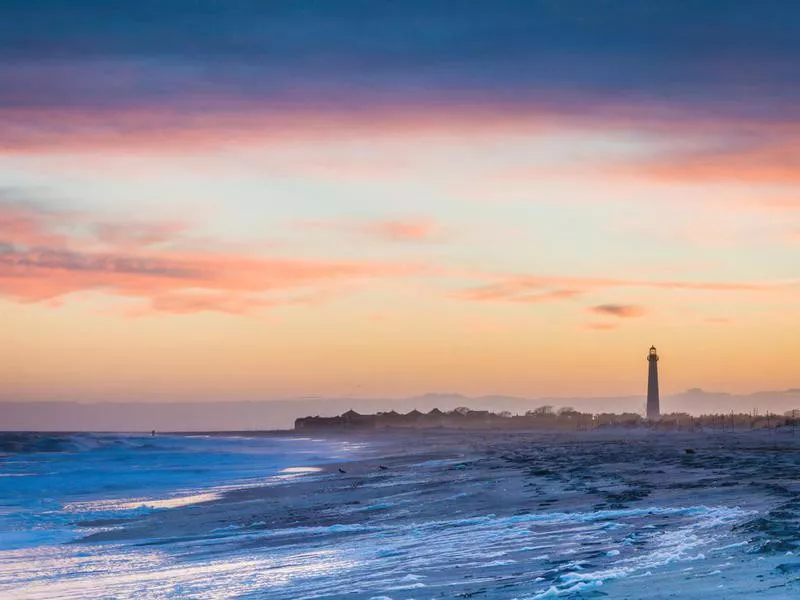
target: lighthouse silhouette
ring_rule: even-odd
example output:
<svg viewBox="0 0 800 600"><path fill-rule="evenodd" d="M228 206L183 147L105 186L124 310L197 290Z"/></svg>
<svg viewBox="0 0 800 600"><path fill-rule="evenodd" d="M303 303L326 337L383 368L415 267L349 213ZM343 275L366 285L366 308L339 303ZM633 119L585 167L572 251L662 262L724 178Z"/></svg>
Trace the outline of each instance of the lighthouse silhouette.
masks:
<svg viewBox="0 0 800 600"><path fill-rule="evenodd" d="M658 370L657 365L659 358L655 346L651 346L647 358L649 363L648 378L647 405L646 409L648 420L658 420L660 416L659 384L658 381Z"/></svg>

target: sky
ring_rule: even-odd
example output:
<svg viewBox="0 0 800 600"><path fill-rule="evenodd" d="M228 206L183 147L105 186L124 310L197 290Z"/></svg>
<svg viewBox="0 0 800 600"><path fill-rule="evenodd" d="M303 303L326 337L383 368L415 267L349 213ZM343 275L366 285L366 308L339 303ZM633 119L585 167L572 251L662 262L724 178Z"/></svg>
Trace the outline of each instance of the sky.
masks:
<svg viewBox="0 0 800 600"><path fill-rule="evenodd" d="M434 392L536 396L599 396L645 394L647 348L657 345L664 393L700 388L741 394L800 387L800 5L792 1L565 0L419 1L74 0L4 1L0 7L0 333L0 397L9 400L160 401L274 399L312 396L389 398Z"/></svg>

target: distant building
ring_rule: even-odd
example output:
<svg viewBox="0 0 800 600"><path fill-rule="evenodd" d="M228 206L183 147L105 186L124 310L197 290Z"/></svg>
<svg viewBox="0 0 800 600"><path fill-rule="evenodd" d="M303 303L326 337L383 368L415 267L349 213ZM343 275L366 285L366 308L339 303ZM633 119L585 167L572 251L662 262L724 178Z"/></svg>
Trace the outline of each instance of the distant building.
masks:
<svg viewBox="0 0 800 600"><path fill-rule="evenodd" d="M657 365L659 358L655 346L651 346L647 358L649 364L648 375L647 405L646 410L648 420L658 420L660 417L660 401L659 394L658 371Z"/></svg>

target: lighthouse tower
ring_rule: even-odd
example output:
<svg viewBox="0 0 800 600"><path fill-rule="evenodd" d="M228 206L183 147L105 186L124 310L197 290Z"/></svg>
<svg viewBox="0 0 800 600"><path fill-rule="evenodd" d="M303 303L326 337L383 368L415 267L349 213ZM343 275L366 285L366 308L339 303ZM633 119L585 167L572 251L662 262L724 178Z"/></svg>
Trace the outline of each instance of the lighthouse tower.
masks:
<svg viewBox="0 0 800 600"><path fill-rule="evenodd" d="M657 365L659 358L655 346L651 346L647 358L649 363L648 378L647 403L647 420L657 420L660 416L660 404L659 395L658 372Z"/></svg>

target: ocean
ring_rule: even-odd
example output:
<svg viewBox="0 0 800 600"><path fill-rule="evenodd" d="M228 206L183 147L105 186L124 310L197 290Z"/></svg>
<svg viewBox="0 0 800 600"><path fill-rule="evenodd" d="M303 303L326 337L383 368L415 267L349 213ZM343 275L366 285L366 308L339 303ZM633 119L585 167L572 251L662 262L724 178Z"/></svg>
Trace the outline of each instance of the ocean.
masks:
<svg viewBox="0 0 800 600"><path fill-rule="evenodd" d="M0 434L0 598L72 598L185 597L196 593L203 597L218 597L219 583L200 583L221 567L206 564L198 571L180 567L181 577L176 575L179 556L161 548L145 548L142 539L133 544L79 545L72 543L93 532L112 530L154 511L183 507L218 499L227 491L267 485L282 485L316 470L315 464L353 459L358 454L359 444L288 435L262 436L73 434Z"/></svg>
<svg viewBox="0 0 800 600"><path fill-rule="evenodd" d="M223 598L400 600L442 598L536 599L541 598L792 598L800 591L800 492L798 446L794 437L688 435L411 432L357 437L280 435L54 435L0 434L0 598Z"/></svg>

